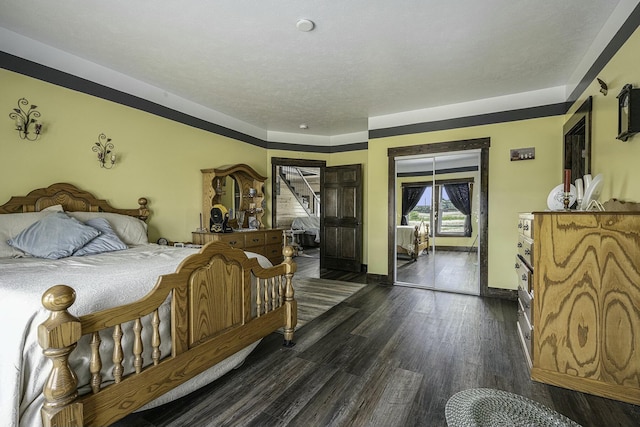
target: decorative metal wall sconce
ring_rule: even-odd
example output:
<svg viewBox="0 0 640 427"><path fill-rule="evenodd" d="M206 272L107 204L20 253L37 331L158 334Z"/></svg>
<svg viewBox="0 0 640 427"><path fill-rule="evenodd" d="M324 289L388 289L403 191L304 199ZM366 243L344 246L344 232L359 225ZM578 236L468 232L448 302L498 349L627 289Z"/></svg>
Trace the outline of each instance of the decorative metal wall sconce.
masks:
<svg viewBox="0 0 640 427"><path fill-rule="evenodd" d="M597 78L597 80L600 86L600 92L605 96L607 95L608 91L608 87L606 83L602 80L599 78Z"/></svg>
<svg viewBox="0 0 640 427"><path fill-rule="evenodd" d="M42 124L38 123L36 119L42 115L37 110L37 105L30 105L28 111L23 108L30 104L26 98L20 98L18 101L18 108L14 108L13 111L9 115L10 118L15 121L16 129L18 132L21 139L25 139L31 141L37 140L42 130ZM33 124L33 135L30 130Z"/></svg>
<svg viewBox="0 0 640 427"><path fill-rule="evenodd" d="M112 152L114 146L111 142L111 138L107 138L107 137L104 133L100 133L98 137L98 141L94 145L91 150L97 153L98 160L101 168L111 169L116 162L116 156Z"/></svg>

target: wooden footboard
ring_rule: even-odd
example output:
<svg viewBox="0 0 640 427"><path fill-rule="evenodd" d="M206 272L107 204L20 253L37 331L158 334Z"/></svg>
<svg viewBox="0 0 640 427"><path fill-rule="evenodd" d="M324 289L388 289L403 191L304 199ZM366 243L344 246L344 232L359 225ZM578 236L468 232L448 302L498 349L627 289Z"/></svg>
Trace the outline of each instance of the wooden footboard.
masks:
<svg viewBox="0 0 640 427"><path fill-rule="evenodd" d="M429 252L429 225L423 221L414 227L413 236L413 252L411 253L407 249L400 245L396 246L397 253L407 254L415 261L423 250L427 253Z"/></svg>
<svg viewBox="0 0 640 427"><path fill-rule="evenodd" d="M68 286L58 285L47 290L42 297L43 306L51 312L49 318L39 326L38 338L46 356L52 360L53 366L44 390L45 402L42 409L43 426L109 425L277 329L283 328L285 345L293 345L293 334L297 319L297 309L292 281L296 267L292 259L293 249L285 246L283 263L264 270L255 258L247 258L244 252L219 242L207 244L198 254L191 255L182 262L175 273L161 276L153 290L142 299L134 303L75 318L69 311L75 300L75 291ZM91 336L91 354L90 367L92 392L79 397L77 389L77 377L69 365L69 357L83 335ZM160 341L158 309L168 296L171 300L171 355L160 355ZM103 361L100 354L112 354L114 384L103 385L100 373ZM130 326L134 337L132 354L125 354L122 343L123 329ZM98 332L112 329L113 348L104 349ZM151 315L152 332L143 336L141 319ZM152 348L152 363L146 365L142 358L143 348ZM124 363L135 366L135 372L124 374Z"/></svg>
<svg viewBox="0 0 640 427"><path fill-rule="evenodd" d="M416 225L414 233L415 239L414 245L415 245L413 257L415 260L424 249L428 255L429 249L429 228L428 224L423 221L418 225Z"/></svg>

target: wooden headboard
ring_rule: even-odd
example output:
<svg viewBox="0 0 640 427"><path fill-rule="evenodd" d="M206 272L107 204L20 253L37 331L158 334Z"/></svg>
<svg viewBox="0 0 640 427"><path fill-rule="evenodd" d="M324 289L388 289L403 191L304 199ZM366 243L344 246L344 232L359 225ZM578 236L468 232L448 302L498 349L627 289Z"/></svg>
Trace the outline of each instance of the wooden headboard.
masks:
<svg viewBox="0 0 640 427"><path fill-rule="evenodd" d="M118 209L113 207L105 200L96 198L93 194L78 188L71 184L65 183L57 183L49 186L50 187L36 189L30 192L25 196L14 196L6 203L0 206L0 214L33 212L37 212L54 205L61 205L65 211L72 212L78 211L91 212L109 212L132 216L136 217L146 222L150 212L147 208L147 198L138 198L139 207L134 209Z"/></svg>

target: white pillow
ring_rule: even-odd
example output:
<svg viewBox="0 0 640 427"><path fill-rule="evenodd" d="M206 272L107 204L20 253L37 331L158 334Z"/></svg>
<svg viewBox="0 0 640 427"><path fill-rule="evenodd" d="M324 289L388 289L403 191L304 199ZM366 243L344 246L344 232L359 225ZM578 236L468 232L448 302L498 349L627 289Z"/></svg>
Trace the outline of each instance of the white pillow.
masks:
<svg viewBox="0 0 640 427"><path fill-rule="evenodd" d="M0 214L0 258L7 258L20 257L25 255L25 253L16 248L11 247L6 241L16 236L23 230L52 213L51 211L42 211L40 212L6 214Z"/></svg>
<svg viewBox="0 0 640 427"><path fill-rule="evenodd" d="M41 210L41 212L63 212L64 210L62 206L63 205L57 204L59 205L53 205L48 207Z"/></svg>
<svg viewBox="0 0 640 427"><path fill-rule="evenodd" d="M95 218L103 218L107 220L118 237L127 245L133 245L148 244L147 228L147 224L143 221L137 218L127 215L103 212L67 212L68 215L85 223L89 220Z"/></svg>

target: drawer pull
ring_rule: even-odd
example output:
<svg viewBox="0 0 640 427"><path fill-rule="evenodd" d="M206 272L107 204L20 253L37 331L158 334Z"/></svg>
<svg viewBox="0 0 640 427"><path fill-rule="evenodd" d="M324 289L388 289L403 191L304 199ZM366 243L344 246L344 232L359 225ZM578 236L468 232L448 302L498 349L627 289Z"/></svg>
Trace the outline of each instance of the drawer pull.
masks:
<svg viewBox="0 0 640 427"><path fill-rule="evenodd" d="M525 255L529 255L531 254L531 250L529 249L525 249L524 251Z"/></svg>
<svg viewBox="0 0 640 427"><path fill-rule="evenodd" d="M524 282L525 280L526 282L527 278L526 274L522 274L521 278Z"/></svg>
<svg viewBox="0 0 640 427"><path fill-rule="evenodd" d="M524 338L527 340L531 340L531 336L529 332L527 332L524 334Z"/></svg>
<svg viewBox="0 0 640 427"><path fill-rule="evenodd" d="M259 242L260 240L261 239L257 239L255 238L251 240L254 242Z"/></svg>
<svg viewBox="0 0 640 427"><path fill-rule="evenodd" d="M518 242L517 246L518 248L522 248L522 243L520 242Z"/></svg>
<svg viewBox="0 0 640 427"><path fill-rule="evenodd" d="M229 243L230 245L234 245L237 244L237 241L230 241Z"/></svg>
<svg viewBox="0 0 640 427"><path fill-rule="evenodd" d="M529 225L527 224L525 224L523 228L525 231L529 230Z"/></svg>
<svg viewBox="0 0 640 427"><path fill-rule="evenodd" d="M520 269L520 264L519 263L515 263L515 267L516 269Z"/></svg>
<svg viewBox="0 0 640 427"><path fill-rule="evenodd" d="M519 223L518 226L518 228L522 228L523 227L522 223Z"/></svg>

